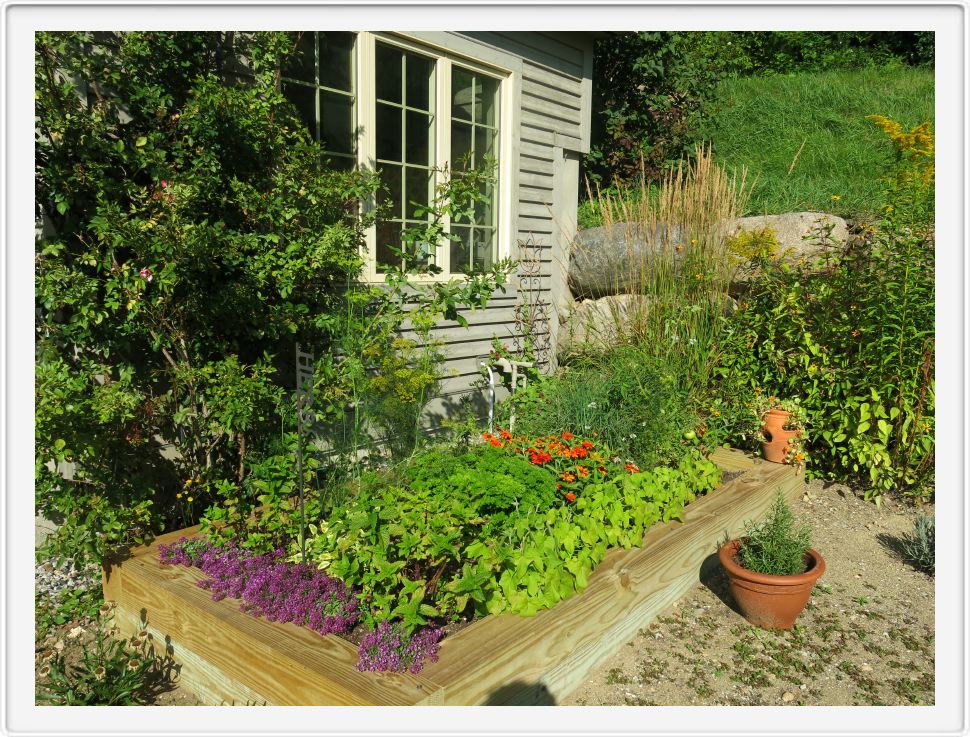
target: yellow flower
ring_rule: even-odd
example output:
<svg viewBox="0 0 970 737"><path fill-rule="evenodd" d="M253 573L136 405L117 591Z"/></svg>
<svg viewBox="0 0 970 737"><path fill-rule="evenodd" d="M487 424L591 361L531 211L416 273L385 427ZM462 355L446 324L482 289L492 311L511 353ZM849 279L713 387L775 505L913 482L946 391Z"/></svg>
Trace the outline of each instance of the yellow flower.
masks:
<svg viewBox="0 0 970 737"><path fill-rule="evenodd" d="M192 479L187 479L184 485L187 486L191 485L193 483Z"/></svg>
<svg viewBox="0 0 970 737"><path fill-rule="evenodd" d="M180 492L176 494L177 499L179 499L184 495Z"/></svg>
<svg viewBox="0 0 970 737"><path fill-rule="evenodd" d="M190 496L186 498L188 502L192 502L193 501L193 497Z"/></svg>
<svg viewBox="0 0 970 737"><path fill-rule="evenodd" d="M837 195L832 195L831 198L832 201L837 201L841 200L841 196Z"/></svg>

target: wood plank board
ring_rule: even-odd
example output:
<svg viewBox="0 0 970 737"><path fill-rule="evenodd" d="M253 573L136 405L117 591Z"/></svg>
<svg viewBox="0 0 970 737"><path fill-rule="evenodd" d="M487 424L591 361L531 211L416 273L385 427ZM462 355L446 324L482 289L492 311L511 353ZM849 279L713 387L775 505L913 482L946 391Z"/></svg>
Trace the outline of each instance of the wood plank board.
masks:
<svg viewBox="0 0 970 737"><path fill-rule="evenodd" d="M790 500L798 496L804 480L789 467L766 463L738 451L718 449L712 457L725 470L743 472L687 507L684 522L651 526L640 548L611 550L590 577L586 591L530 618L512 615L492 616L476 622L443 641L439 662L428 666L419 676L357 673L355 647L336 636L323 637L294 625L274 623L242 613L236 601L212 601L208 593L196 586L201 572L157 563L157 545L196 532L196 528L167 534L105 572L105 597L118 603L116 619L124 632L135 633L146 620L149 631L182 665L181 678L208 703L249 703L321 705L396 705L429 704L459 705L543 703L539 697L561 699L581 684L591 669L608 657L697 582L702 562L716 553L717 543L742 531L744 522L762 516L780 488Z"/></svg>

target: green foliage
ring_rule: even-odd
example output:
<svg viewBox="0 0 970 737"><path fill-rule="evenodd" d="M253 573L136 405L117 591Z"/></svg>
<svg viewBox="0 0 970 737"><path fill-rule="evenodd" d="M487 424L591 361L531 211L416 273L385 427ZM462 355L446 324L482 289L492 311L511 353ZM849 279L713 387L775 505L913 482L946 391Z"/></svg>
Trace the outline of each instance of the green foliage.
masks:
<svg viewBox="0 0 970 737"><path fill-rule="evenodd" d="M800 73L854 68L895 63L917 64L932 67L934 56L933 32L797 31L758 31L728 32L706 32L696 34L695 52L715 61L724 72L731 76L741 76Z"/></svg>
<svg viewBox="0 0 970 737"><path fill-rule="evenodd" d="M115 630L99 619L96 624L94 640L91 644L83 643L79 662L69 662L64 653L56 652L49 655L38 670L37 689L38 702L48 705L73 706L149 705L157 693L170 687L174 663L168 655L158 656L146 632L128 640L116 639Z"/></svg>
<svg viewBox="0 0 970 737"><path fill-rule="evenodd" d="M506 455L485 444L473 448L463 455L446 452L430 451L417 457L402 473L403 484L412 491L427 492L434 498L462 497L473 516L487 518L488 522L481 528L486 535L499 534L507 518L516 514L543 511L559 503L561 495L557 494L556 478L546 471L531 464L524 457Z"/></svg>
<svg viewBox="0 0 970 737"><path fill-rule="evenodd" d="M677 468L660 468L648 473L622 475L605 483L591 484L574 505L550 506L555 492L538 474L550 476L521 458L484 447L452 463L443 455L419 460L403 477L412 479L410 486L389 486L360 493L354 505L336 510L327 524L315 529L309 547L312 559L357 589L372 619L399 618L410 631L432 619L455 619L464 614L512 612L529 616L585 588L589 574L612 545L637 546L651 523L680 517L684 503L714 488L720 478L716 465L696 455L686 455ZM501 525L489 524L492 519L505 515Z"/></svg>
<svg viewBox="0 0 970 737"><path fill-rule="evenodd" d="M175 496L186 479L238 480L248 453L259 453L274 425L282 391L276 381L271 354L294 339L314 335L313 315L333 305L336 286L357 269L364 221L356 216L355 200L373 191L376 179L369 174L333 172L320 167L321 149L309 141L293 108L278 89L277 71L293 45L286 34L148 33L37 33L37 203L46 230L37 253L38 353L37 408L37 507L64 524L50 540L50 553L102 558L111 548L136 542L147 532L182 520ZM157 440L178 443L178 458L161 457ZM249 77L234 84L238 58L250 59ZM68 463L74 478L61 479Z"/></svg>
<svg viewBox="0 0 970 737"><path fill-rule="evenodd" d="M756 214L802 211L831 212L844 216L878 217L886 201L878 174L888 164L887 148L878 130L864 118L874 110L910 126L934 118L934 78L932 70L898 66L885 66L730 79L720 82L700 135L710 141L717 161L729 171L747 169L754 184L747 213Z"/></svg>
<svg viewBox="0 0 970 737"><path fill-rule="evenodd" d="M794 516L784 497L783 492L779 491L765 520L757 525L746 523L744 535L740 539L738 554L741 565L746 569L762 574L783 576L796 575L805 572L805 557L811 545L811 529L806 525L796 525Z"/></svg>
<svg viewBox="0 0 970 737"><path fill-rule="evenodd" d="M775 231L769 227L743 231L727 239L727 250L734 257L744 262L760 259L767 259L777 255L780 247Z"/></svg>
<svg viewBox="0 0 970 737"><path fill-rule="evenodd" d="M53 628L75 621L84 621L95 618L103 602L102 586L98 585L65 589L53 596L35 594L35 627L37 640L43 640Z"/></svg>
<svg viewBox="0 0 970 737"><path fill-rule="evenodd" d="M931 575L935 575L935 518L920 513L915 519L912 531L901 539L903 555L914 567Z"/></svg>
<svg viewBox="0 0 970 737"><path fill-rule="evenodd" d="M763 261L761 274L732 321L731 336L722 360L722 397L744 397L756 386L778 395L799 397L813 432L809 448L811 474L851 480L866 487L866 497L878 500L885 492L898 491L923 497L932 493L928 485L933 474L935 383L933 377L934 351L934 255L931 239L885 219L864 251L845 252L820 269L806 265L793 268Z"/></svg>
<svg viewBox="0 0 970 737"><path fill-rule="evenodd" d="M619 34L597 40L594 51L594 90L593 146L585 162L589 177L608 186L614 179L629 180L642 172L651 180L657 178L660 172L686 155L696 138L698 125L719 74L715 66L694 52L694 34L678 32L638 32Z"/></svg>
<svg viewBox="0 0 970 737"><path fill-rule="evenodd" d="M677 378L663 363L636 346L625 346L601 355L591 355L573 362L556 375L531 383L497 408L496 419L499 425L507 424L509 413L515 412L515 431L529 436L543 436L571 431L587 435L598 433L598 442L607 445L624 459L634 460L641 466L648 467L675 460L682 451L681 434L693 424L686 397Z"/></svg>

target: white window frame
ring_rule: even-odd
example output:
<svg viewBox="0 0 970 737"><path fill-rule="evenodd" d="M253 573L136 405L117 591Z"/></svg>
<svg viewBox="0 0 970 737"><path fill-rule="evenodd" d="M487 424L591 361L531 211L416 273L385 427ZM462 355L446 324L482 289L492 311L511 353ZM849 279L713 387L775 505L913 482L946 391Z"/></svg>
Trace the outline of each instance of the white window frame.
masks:
<svg viewBox="0 0 970 737"><path fill-rule="evenodd" d="M498 80L499 84L497 227L497 261L511 257L515 233L512 202L514 173L513 124L514 119L513 70L482 63L467 56L456 54L446 48L410 38L405 34L360 31L356 34L356 117L360 136L357 142L358 167L371 171L377 169L375 128L376 116L376 42L382 42L435 59L435 166L440 167L447 162L450 166L451 138L451 71L454 64ZM365 262L361 277L366 282L384 282L384 273L378 272L376 263L377 245L376 226L370 226L365 233ZM437 247L434 263L442 269L441 274L423 274L418 281L447 281L462 277L461 273L450 274L450 240L444 239ZM373 197L362 206L371 211L377 203ZM441 172L435 174L435 187L441 182ZM444 223L446 233L451 229L447 218Z"/></svg>

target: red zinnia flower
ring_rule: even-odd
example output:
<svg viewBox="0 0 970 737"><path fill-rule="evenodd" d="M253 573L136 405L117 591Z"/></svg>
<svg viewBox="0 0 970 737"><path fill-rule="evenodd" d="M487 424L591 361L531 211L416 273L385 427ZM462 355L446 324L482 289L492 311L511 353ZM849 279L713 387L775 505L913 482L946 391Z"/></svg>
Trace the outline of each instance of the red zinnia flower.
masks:
<svg viewBox="0 0 970 737"><path fill-rule="evenodd" d="M566 494L566 498L568 502L574 502L576 498L575 494L571 492L570 492Z"/></svg>
<svg viewBox="0 0 970 737"><path fill-rule="evenodd" d="M568 432L563 432L562 435L562 439L566 441L570 441L574 438L573 434L572 434Z"/></svg>
<svg viewBox="0 0 970 737"><path fill-rule="evenodd" d="M631 463L627 463L624 468L632 473L638 473L640 470L636 465Z"/></svg>

